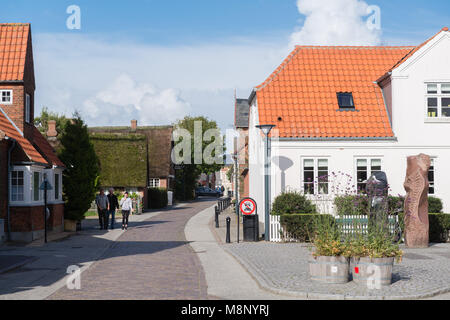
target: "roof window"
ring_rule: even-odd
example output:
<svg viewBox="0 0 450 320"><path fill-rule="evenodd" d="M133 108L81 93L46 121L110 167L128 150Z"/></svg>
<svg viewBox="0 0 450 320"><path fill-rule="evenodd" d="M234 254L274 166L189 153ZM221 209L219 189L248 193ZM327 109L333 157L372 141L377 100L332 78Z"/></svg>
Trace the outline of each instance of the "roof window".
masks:
<svg viewBox="0 0 450 320"><path fill-rule="evenodd" d="M355 109L354 101L353 96L351 92L339 92L341 93L337 93L338 102L340 110L341 109Z"/></svg>

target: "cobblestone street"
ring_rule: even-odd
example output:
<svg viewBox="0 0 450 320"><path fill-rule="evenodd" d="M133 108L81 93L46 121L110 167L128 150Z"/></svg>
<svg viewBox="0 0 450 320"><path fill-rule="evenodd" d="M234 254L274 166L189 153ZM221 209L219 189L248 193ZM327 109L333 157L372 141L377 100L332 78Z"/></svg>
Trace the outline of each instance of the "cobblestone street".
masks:
<svg viewBox="0 0 450 320"><path fill-rule="evenodd" d="M341 285L321 284L310 280L308 262L311 252L309 246L305 244L281 244L261 242L257 243L246 243L226 245L221 246L227 250L245 266L265 289L284 294L292 294L300 298L325 299L412 299L426 298L435 295L450 292L450 244L437 244L425 249L403 249L405 254L402 262L394 265L393 274L393 284L381 290L370 290L366 287L351 282Z"/></svg>
<svg viewBox="0 0 450 320"><path fill-rule="evenodd" d="M212 205L212 201L199 201L164 212L152 219L139 223L134 227L130 227L105 254L86 271L81 274L81 290L70 290L64 287L48 298L53 300L66 299L207 299L207 288L202 267L196 254L185 240L184 229L186 222L198 212Z"/></svg>

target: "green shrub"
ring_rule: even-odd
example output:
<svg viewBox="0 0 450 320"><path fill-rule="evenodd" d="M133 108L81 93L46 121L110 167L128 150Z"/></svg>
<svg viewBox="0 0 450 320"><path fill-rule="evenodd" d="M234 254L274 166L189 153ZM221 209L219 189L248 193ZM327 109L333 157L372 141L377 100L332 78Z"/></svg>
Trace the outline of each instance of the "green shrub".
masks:
<svg viewBox="0 0 450 320"><path fill-rule="evenodd" d="M361 194L360 195L344 196L337 196L334 201L334 206L335 204L337 214L341 216L344 215L367 215L369 210L369 199L367 195ZM394 215L399 212L403 211L405 198L401 196L388 196L388 205L389 215ZM429 213L442 213L443 205L441 199L434 197L429 196Z"/></svg>
<svg viewBox="0 0 450 320"><path fill-rule="evenodd" d="M435 214L429 214L429 225L430 227L429 232L430 238L430 242L435 243L445 243L448 237L448 233L450 229L450 215L446 214L439 213Z"/></svg>
<svg viewBox="0 0 450 320"><path fill-rule="evenodd" d="M434 197L429 196L428 200L429 206L428 204L429 212L432 213L442 213L443 208L443 204L441 199Z"/></svg>
<svg viewBox="0 0 450 320"><path fill-rule="evenodd" d="M289 214L287 215L281 215L280 223L283 227L284 231L294 238L301 242L309 242L315 233L318 219L332 219L334 223L334 217L330 215L306 214Z"/></svg>
<svg viewBox="0 0 450 320"><path fill-rule="evenodd" d="M276 197L272 206L272 210L271 214L274 215L304 214L315 213L317 212L315 205L303 195L297 192L285 192Z"/></svg>
<svg viewBox="0 0 450 320"><path fill-rule="evenodd" d="M148 191L148 196L150 203L150 208L153 209L159 209L167 207L168 203L168 196L167 189L163 188L149 188Z"/></svg>
<svg viewBox="0 0 450 320"><path fill-rule="evenodd" d="M337 214L341 216L344 215L367 215L369 210L368 198L367 195L361 194L360 195L348 196L337 196L334 201L334 206L335 204Z"/></svg>
<svg viewBox="0 0 450 320"><path fill-rule="evenodd" d="M429 213L429 241L433 243L445 243L447 240L447 236L445 236L450 230L450 214L436 213ZM402 230L404 235L405 230L404 217L404 213L399 213L399 224Z"/></svg>

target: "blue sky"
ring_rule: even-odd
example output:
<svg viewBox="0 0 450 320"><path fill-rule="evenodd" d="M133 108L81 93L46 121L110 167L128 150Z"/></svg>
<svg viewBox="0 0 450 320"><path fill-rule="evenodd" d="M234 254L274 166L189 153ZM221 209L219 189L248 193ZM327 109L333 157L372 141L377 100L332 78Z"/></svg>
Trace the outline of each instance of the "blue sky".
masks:
<svg viewBox="0 0 450 320"><path fill-rule="evenodd" d="M117 1L95 0L2 0L1 22L32 22L37 85L36 108L38 113L44 104L52 110L70 114L76 109L80 110L90 125L125 125L132 118L138 118L141 124L164 124L180 118L186 114L205 115L218 121L223 129L231 127L233 119L233 97L235 88L241 97L247 97L254 86L262 82L283 59L293 42L306 41L322 44L335 44L321 42L330 30L314 22L314 17L329 16L338 26L348 18L352 21L348 26L355 29L364 28L362 23L351 24L353 19L365 21L359 10L355 17L352 8L361 5L378 5L381 10L381 31L369 34L364 29L359 35L343 34L337 43L380 44L393 45L418 44L438 32L442 27L450 25L450 1L446 0L365 0L286 0L174 0L168 1L154 0ZM66 25L66 8L73 3L81 8L81 30L67 30Z"/></svg>

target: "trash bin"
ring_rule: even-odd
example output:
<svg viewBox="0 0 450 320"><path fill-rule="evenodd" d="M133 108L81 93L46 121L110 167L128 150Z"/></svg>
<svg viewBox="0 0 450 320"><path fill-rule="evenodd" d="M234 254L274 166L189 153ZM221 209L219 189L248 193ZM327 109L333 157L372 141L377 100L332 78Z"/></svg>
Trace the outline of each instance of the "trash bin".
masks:
<svg viewBox="0 0 450 320"><path fill-rule="evenodd" d="M259 219L258 215L253 215L245 216L244 214L243 219L243 229L244 241L249 242L255 242L259 241Z"/></svg>
<svg viewBox="0 0 450 320"><path fill-rule="evenodd" d="M168 191L167 193L168 197L168 206L172 206L173 204L173 193L172 191Z"/></svg>

